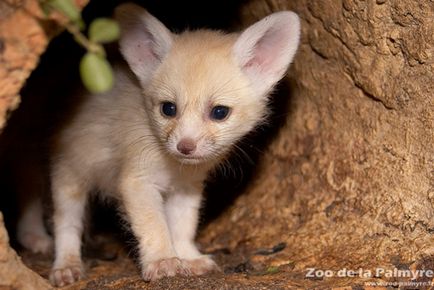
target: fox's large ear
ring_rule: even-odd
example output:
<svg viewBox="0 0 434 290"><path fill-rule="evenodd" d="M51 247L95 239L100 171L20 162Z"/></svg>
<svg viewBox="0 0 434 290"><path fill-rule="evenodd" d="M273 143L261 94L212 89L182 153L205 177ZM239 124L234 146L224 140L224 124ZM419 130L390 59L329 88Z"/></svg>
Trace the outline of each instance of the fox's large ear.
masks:
<svg viewBox="0 0 434 290"><path fill-rule="evenodd" d="M141 7L131 3L127 3L117 7L115 11L115 17L121 26L120 51L134 73L135 73L142 85L146 85L153 74L171 48L173 37L172 33L157 19Z"/></svg>
<svg viewBox="0 0 434 290"><path fill-rule="evenodd" d="M283 11L272 14L249 27L239 36L233 48L234 57L243 72L247 75L255 89L262 94L266 94L284 75L295 54L299 44L300 32L300 23L299 18L295 13L288 11Z"/></svg>

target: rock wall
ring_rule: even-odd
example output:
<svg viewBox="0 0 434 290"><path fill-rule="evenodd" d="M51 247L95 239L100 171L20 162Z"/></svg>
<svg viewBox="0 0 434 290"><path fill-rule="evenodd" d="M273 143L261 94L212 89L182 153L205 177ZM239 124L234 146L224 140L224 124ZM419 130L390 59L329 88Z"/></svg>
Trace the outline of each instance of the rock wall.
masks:
<svg viewBox="0 0 434 290"><path fill-rule="evenodd" d="M0 289L26 289L30 290L37 289L50 289L52 288L48 282L25 266L14 250L9 247L9 239L3 223L3 216L0 211L0 283Z"/></svg>
<svg viewBox="0 0 434 290"><path fill-rule="evenodd" d="M15 109L16 109L20 102L19 92L32 71L34 70L38 63L40 55L44 52L50 39L62 29L53 21L60 21L65 18L58 13L53 13L47 17L41 10L37 0L1 0L0 3L0 129L4 127L8 114ZM75 0L76 4L80 7L84 6L89 0Z"/></svg>
<svg viewBox="0 0 434 290"><path fill-rule="evenodd" d="M287 243L287 248L268 262L293 265L296 270L304 271L309 266L325 269L386 267L414 261L433 254L434 194L434 1L379 0L375 1L327 0L317 1L295 0L249 1L242 10L243 24L248 24L274 11L289 9L298 12L302 20L302 43L289 74L290 80L294 83L287 121L278 136L264 153L256 179L226 213L206 227L200 241L215 249L230 245L231 249L244 248L269 247L281 242Z"/></svg>
<svg viewBox="0 0 434 290"><path fill-rule="evenodd" d="M15 109L18 105L20 101L18 94L25 81L36 66L39 58L47 46L48 40L43 29L37 20L40 16L37 1L26 1L4 0L0 2L0 129L4 126L8 112Z"/></svg>

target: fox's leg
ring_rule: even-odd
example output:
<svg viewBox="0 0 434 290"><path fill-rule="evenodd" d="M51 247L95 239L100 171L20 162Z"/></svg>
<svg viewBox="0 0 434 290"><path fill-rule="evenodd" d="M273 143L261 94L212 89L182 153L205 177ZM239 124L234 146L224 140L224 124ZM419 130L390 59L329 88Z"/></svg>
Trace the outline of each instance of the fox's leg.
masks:
<svg viewBox="0 0 434 290"><path fill-rule="evenodd" d="M54 217L55 259L53 267L50 274L50 281L56 286L62 286L70 284L80 279L83 275L83 269L81 257L82 231L83 233L84 216L88 193L88 189L85 183L81 182L66 168L61 168L58 166L54 171L52 175L52 188L54 208Z"/></svg>
<svg viewBox="0 0 434 290"><path fill-rule="evenodd" d="M186 266L193 275L201 275L213 270L217 270L218 268L214 261L207 255L201 254L197 248L194 241L196 233L202 196L202 187L186 186L178 186L176 192L170 194L167 199L165 205L165 210L174 246L178 256L183 259Z"/></svg>

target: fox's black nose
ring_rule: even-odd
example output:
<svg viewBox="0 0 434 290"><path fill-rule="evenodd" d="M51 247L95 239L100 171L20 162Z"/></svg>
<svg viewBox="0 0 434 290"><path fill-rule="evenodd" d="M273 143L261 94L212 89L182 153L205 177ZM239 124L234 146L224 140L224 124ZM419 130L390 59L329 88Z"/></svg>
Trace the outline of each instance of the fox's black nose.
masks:
<svg viewBox="0 0 434 290"><path fill-rule="evenodd" d="M187 138L186 139L182 139L177 145L177 150L181 153L185 155L189 155L193 153L195 151L196 147L196 142L191 139Z"/></svg>

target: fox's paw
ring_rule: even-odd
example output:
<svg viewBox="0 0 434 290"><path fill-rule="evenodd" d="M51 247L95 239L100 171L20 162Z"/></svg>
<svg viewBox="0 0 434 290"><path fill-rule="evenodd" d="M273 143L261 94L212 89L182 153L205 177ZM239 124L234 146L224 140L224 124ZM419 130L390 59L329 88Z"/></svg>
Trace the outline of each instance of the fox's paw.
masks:
<svg viewBox="0 0 434 290"><path fill-rule="evenodd" d="M146 281L153 281L159 279L163 277L171 277L177 275L188 276L192 274L189 271L184 265L182 261L178 258L174 257L173 258L163 259L158 260L150 263L145 266L142 272L143 279Z"/></svg>

